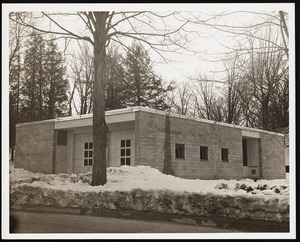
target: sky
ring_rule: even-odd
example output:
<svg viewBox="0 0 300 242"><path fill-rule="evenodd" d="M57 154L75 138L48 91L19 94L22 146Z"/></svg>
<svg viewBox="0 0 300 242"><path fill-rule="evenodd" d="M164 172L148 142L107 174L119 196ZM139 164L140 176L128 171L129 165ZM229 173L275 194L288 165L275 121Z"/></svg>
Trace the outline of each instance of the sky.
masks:
<svg viewBox="0 0 300 242"><path fill-rule="evenodd" d="M236 43L233 39L223 32L217 32L211 28L199 25L190 25L189 30L197 31L201 37L192 34L188 35L190 42L187 46L189 50L195 51L195 53L189 53L183 50L179 53L173 53L166 55L174 62L165 63L159 60L159 56L153 52L150 52L151 58L155 62L154 69L158 75L162 76L164 80L168 82L174 80L179 82L187 80L187 77L195 77L200 73L214 79L221 79L223 76L216 71L223 69L223 63L215 60L222 57L224 53L230 51L221 45L226 45L232 48ZM268 12L281 10L292 13L292 4L183 4L141 4L112 5L106 4L87 4L83 5L77 4L66 4L28 5L18 4L9 6L9 11L45 11L49 12L54 11L68 12L72 11L95 10L112 10L119 11L136 10L171 11L173 10L190 11L201 19L209 18L209 14L215 15L226 11L230 12L239 11L268 11ZM219 23L234 25L242 25L254 21L257 17L252 14L236 14L228 16ZM60 17L59 23L68 28L72 29L76 32L82 32L80 25L81 21L74 23L74 21L66 21L66 17ZM122 39L126 45L130 44L131 40ZM156 22L156 27L163 27L162 23ZM175 24L177 20L167 22L167 24ZM72 50L77 44L75 40L72 44ZM213 56L212 53L217 54Z"/></svg>
<svg viewBox="0 0 300 242"><path fill-rule="evenodd" d="M224 72L219 71L225 69L222 62L217 60L222 58L229 50L223 46L233 47L239 40L235 41L225 33L216 31L198 24L199 25L189 25L189 30L197 31L201 37L194 34L189 35L189 42L187 48L195 52L192 53L182 50L171 53L167 57L176 61L165 63L160 61L157 54L153 52L149 52L154 65L154 70L156 74L162 77L163 81L167 83L174 80L179 85L190 77L196 78L200 75L205 76L209 79L220 81L224 78ZM266 11L270 13L281 10L289 13L289 22L294 24L294 5L285 3L259 4L253 4L125 4L112 5L106 4L6 4L2 5L2 51L3 60L7 60L9 55L8 35L8 15L9 11L25 11L42 12L40 11L54 12L58 11L63 12L88 11L88 10L99 11L107 10L122 11L135 11L144 10L159 11L163 13L166 11L183 11L183 16L188 11L194 15L198 15L200 19L209 17L209 14L214 15L224 12L249 11ZM221 23L241 25L249 23L256 18L253 14L242 14L228 15ZM289 32L290 32L290 83L294 87L294 60L295 54L294 31L295 27L291 24ZM2 61L2 67L3 71L2 76L2 80L4 105L8 106L8 61ZM59 23L80 32L82 28L78 22L64 20L65 18L61 17ZM77 42L73 41L70 49L77 49ZM122 39L126 45L130 45L131 40ZM294 100L294 93L291 91L291 100ZM158 22L156 27L160 27L163 25ZM291 110L293 110L293 103L290 104ZM167 23L173 24L172 20ZM38 25L43 27L43 24Z"/></svg>
<svg viewBox="0 0 300 242"><path fill-rule="evenodd" d="M153 63L153 68L156 75L160 76L165 84L173 82L178 86L193 79L206 78L210 80L216 80L214 87L218 88L215 93L218 95L222 89L223 85L219 82L225 81L226 75L224 71L224 62L220 59L225 58L226 52L244 42L240 39L244 36L233 36L227 33L221 31L217 31L211 27L204 26L203 24L190 24L185 26L186 29L193 32L187 34L188 42L185 49L180 49L172 53L160 52L169 59L174 60L167 63L161 60L160 56L149 48L149 54ZM45 10L48 13L60 11L61 12L72 12L89 10L131 11L148 10L163 13L181 10L180 15L184 17L195 16L196 21L210 18L224 12L232 13L239 11L249 11L254 12L265 11L271 14L280 10L289 13L290 23L293 23L293 4L183 4L128 4L124 5L94 4L49 4L45 5L25 4L11 4L4 6L3 22L7 21L9 11L32 11L38 13ZM227 25L246 25L263 21L256 14L240 13L230 14L223 18L217 18L217 23ZM76 33L83 34L85 25L78 17L55 16L54 18L64 27ZM68 55L79 49L77 41L71 41L67 50ZM174 28L182 24L174 18L168 18L165 23ZM43 29L47 29L49 25L45 21L37 23L37 27ZM121 38L122 43L129 47L133 39L125 38ZM155 24L155 28L162 29L165 27L159 19ZM127 23L118 27L126 31L131 28ZM71 74L71 60L67 58L66 65ZM63 39L57 42L63 51L65 43ZM152 31L147 29L142 25L140 31ZM52 30L61 31L52 24L51 26ZM75 103L79 99L76 93L74 97ZM4 69L8 69L8 65L4 64ZM122 52L122 46L118 49ZM8 45L5 41L3 45ZM8 50L4 46L3 50ZM123 48L123 53L127 50ZM3 55L7 58L7 53ZM7 81L7 77L2 79Z"/></svg>
<svg viewBox="0 0 300 242"><path fill-rule="evenodd" d="M168 11L178 11L189 12L195 15L199 15L200 19L203 15L227 12L246 11L265 11L269 12L281 10L289 14L290 52L290 84L292 88L290 88L290 110L295 110L295 93L294 89L295 83L295 28L294 24L295 20L294 3L276 3L268 4L264 3L246 4L241 4L120 4L116 5L110 4L2 4L2 103L2 117L5 117L4 127L8 127L8 95L9 91L8 86L8 64L9 48L8 39L9 35L8 26L8 13L11 11L25 11L42 12L40 11L55 12L96 11L101 11L105 10L114 11L139 11L144 10L165 12ZM154 69L157 74L161 76L166 83L175 80L179 84L187 79L187 77L197 77L198 73L205 75L210 79L219 80L223 79L222 73L214 72L223 69L223 63L215 61L219 58L228 50L221 45L233 46L232 38L228 38L225 33L212 31L211 29L205 28L201 25L192 25L191 30L197 30L202 38L190 36L190 41L188 48L195 51L193 54L186 55L182 49L183 54L177 52L171 54L170 58L176 60L175 62L163 63L156 63ZM246 24L252 20L253 16L245 14L237 14L226 18L225 24ZM65 25L74 28L78 28L80 24L74 24L73 20ZM151 53L151 59L155 62L160 61L155 54ZM295 117L291 111L291 115L290 119L293 124ZM210 54L214 53L216 55L204 55L205 51ZM72 48L76 48L76 41L74 43ZM172 21L167 24L173 24Z"/></svg>
<svg viewBox="0 0 300 242"><path fill-rule="evenodd" d="M256 4L120 4L116 5L102 4L2 4L2 60L2 95L2 102L3 110L6 110L5 117L8 117L8 64L9 48L8 39L9 35L8 28L8 15L9 11L29 11L38 12L42 11L53 12L58 11L65 12L86 11L90 10L97 11L109 10L120 11L137 11L144 10L159 11L163 12L168 11L183 11L183 14L188 11L195 15L199 15L199 19L204 15L226 12L245 11L265 11L269 12L282 10L289 13L290 53L290 85L294 88L295 77L294 71L295 69L295 43L294 36L295 26L291 23L294 23L294 4L279 3L265 4L254 3ZM201 25L191 25L190 30L197 30L201 37L194 36L190 35L189 50L194 50L194 54L188 53L183 50L171 54L167 57L177 61L166 63L160 62L157 55L150 53L152 61L156 63L154 67L156 74L160 75L164 81L169 82L174 80L178 83L186 81L188 77L197 77L198 73L205 75L210 79L219 80L223 79L222 73L214 72L223 69L223 63L215 60L223 57L223 55L228 49L221 45L234 46L233 39L228 37L225 33L213 31L211 28L206 28ZM235 14L226 18L225 24L246 24L252 21L253 15L241 14ZM294 89L290 87L290 110L294 110L294 100L295 96ZM61 19L60 23L72 28L79 28L79 22L73 23L75 21L65 22ZM124 43L130 44L130 41L123 39ZM73 42L73 48L76 48L77 43ZM293 114L289 120L294 121ZM174 24L170 20L167 24ZM204 54L209 53L209 55Z"/></svg>

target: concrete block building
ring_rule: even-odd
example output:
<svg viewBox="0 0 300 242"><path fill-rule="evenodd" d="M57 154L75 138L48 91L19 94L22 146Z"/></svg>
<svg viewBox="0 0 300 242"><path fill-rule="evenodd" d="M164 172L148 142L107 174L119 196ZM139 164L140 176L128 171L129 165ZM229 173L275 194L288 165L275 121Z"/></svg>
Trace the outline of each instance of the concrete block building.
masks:
<svg viewBox="0 0 300 242"><path fill-rule="evenodd" d="M125 165L144 165L153 167L163 172L184 178L197 179L229 179L252 178L277 179L285 179L284 136L280 134L228 124L159 111L142 107L123 108L106 112L106 121L109 128L107 154L107 167L114 167ZM23 168L34 172L55 173L84 173L92 170L93 158L92 114L73 117L67 117L21 124L16 125L16 145L15 168Z"/></svg>

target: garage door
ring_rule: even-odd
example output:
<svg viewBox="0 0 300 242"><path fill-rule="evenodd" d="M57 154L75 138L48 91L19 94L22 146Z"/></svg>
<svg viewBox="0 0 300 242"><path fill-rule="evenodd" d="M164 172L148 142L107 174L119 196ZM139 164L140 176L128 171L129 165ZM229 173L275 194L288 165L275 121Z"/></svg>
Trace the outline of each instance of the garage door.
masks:
<svg viewBox="0 0 300 242"><path fill-rule="evenodd" d="M93 145L92 143L93 139L92 134L76 134L74 138L74 162L75 168L74 172L77 173L85 173L91 171L92 171L93 155Z"/></svg>

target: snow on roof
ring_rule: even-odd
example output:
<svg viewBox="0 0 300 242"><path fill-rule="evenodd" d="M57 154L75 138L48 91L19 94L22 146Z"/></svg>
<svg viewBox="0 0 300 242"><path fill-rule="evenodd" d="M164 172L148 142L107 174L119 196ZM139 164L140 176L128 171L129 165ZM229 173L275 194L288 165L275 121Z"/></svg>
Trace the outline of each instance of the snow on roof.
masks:
<svg viewBox="0 0 300 242"><path fill-rule="evenodd" d="M160 115L170 115L170 117L180 118L205 123L211 124L240 129L247 131L257 132L261 132L273 135L281 136L285 136L283 134L279 133L272 132L264 130L256 129L242 126L238 125L225 123L221 122L194 117L174 113L170 113L166 111L162 111L146 107L136 106L132 107L129 107L121 109L111 110L105 112L105 116L110 116L123 114L127 113L138 112L143 112L154 113ZM52 123L77 120L86 119L92 119L93 115L91 112L90 114L86 114L66 117L59 117L55 119L54 119L39 121L24 123L17 124L16 127L17 127L34 124L48 123Z"/></svg>

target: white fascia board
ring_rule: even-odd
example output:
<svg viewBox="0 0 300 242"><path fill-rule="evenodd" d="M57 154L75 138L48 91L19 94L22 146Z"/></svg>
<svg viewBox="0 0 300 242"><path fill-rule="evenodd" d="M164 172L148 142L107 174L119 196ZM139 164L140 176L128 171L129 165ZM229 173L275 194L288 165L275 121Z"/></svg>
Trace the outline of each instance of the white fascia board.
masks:
<svg viewBox="0 0 300 242"><path fill-rule="evenodd" d="M16 124L16 127L28 126L29 125L36 125L48 123L53 123L57 120L53 119L48 119L50 120L44 120L38 121L28 122L20 123Z"/></svg>
<svg viewBox="0 0 300 242"><path fill-rule="evenodd" d="M77 128L81 127L92 126L93 122L93 118L90 114L90 116L81 118L65 120L61 119L62 120L57 120L55 124L55 129L66 129ZM127 113L122 112L124 113L111 113L105 117L106 121L107 124L112 123L116 123L130 121L134 121L135 119L135 113L131 112Z"/></svg>
<svg viewBox="0 0 300 242"><path fill-rule="evenodd" d="M156 110L151 108L145 107L135 106L121 109L106 111L105 114L107 123L113 123L120 122L131 121L135 120L135 112L145 112L157 114L162 115L169 115L172 117L185 119L205 123L240 129L243 131L266 133L271 135L275 135L284 137L284 134L272 132L264 130L257 129L231 124L225 123L204 119L173 113L169 113L165 111ZM86 114L84 115L80 115L76 116L68 117L57 118L52 120L47 120L34 122L18 124L15 126L22 126L42 123L47 122L55 122L55 129L66 129L71 128L88 126L92 126L92 120L93 114Z"/></svg>
<svg viewBox="0 0 300 242"><path fill-rule="evenodd" d="M260 138L260 132L257 131L253 132L255 131L242 130L242 135L243 137L254 138Z"/></svg>

